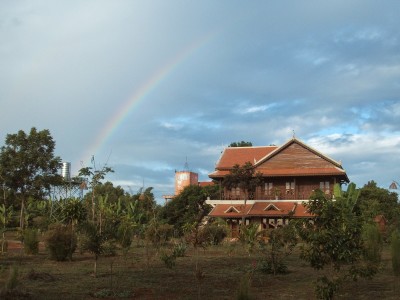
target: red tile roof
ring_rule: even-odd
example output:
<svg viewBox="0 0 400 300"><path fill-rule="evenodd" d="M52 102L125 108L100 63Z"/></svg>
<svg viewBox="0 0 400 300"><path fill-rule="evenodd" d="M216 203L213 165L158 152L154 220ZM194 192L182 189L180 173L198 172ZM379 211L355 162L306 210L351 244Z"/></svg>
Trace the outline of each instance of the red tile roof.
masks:
<svg viewBox="0 0 400 300"><path fill-rule="evenodd" d="M256 202L252 204L248 204L244 205L244 203L240 204L217 204L208 215L211 217L234 218L241 218L243 215L247 217L298 217L302 218L307 217L311 217L311 214L307 212L306 208L301 204L296 203L298 202Z"/></svg>
<svg viewBox="0 0 400 300"><path fill-rule="evenodd" d="M270 153L278 148L277 146L264 146L260 147L229 147L224 150L219 161L217 162L216 167L218 169L228 169L232 168L236 164L242 165L247 162L251 162L253 164L261 159Z"/></svg>
<svg viewBox="0 0 400 300"><path fill-rule="evenodd" d="M211 186L215 184L214 182L210 181L208 182L198 182L198 185L201 187Z"/></svg>
<svg viewBox="0 0 400 300"><path fill-rule="evenodd" d="M284 145L279 147L275 146L253 147L229 147L225 149L216 165L215 171L209 174L209 178L220 178L228 175L235 164L242 165L249 161L253 165L257 172L261 172L265 177L304 176L323 176L329 175L340 176L347 181L349 181L346 173L341 164L312 148L295 138L288 140ZM305 149L300 157L297 157L296 151L293 150L293 144L299 145L297 149ZM305 157L311 157L312 165L310 164L310 160L304 160L304 151L308 151L312 154ZM277 161L275 157L280 157L281 165L277 165L277 163L272 163L272 160ZM321 159L321 163L315 164L316 158Z"/></svg>
<svg viewBox="0 0 400 300"><path fill-rule="evenodd" d="M219 204L215 206L209 214L209 216L216 217L231 217L235 218L236 217L240 218L244 215L248 215L247 214L252 205L247 203L245 207L244 203L243 203L240 203L236 204Z"/></svg>

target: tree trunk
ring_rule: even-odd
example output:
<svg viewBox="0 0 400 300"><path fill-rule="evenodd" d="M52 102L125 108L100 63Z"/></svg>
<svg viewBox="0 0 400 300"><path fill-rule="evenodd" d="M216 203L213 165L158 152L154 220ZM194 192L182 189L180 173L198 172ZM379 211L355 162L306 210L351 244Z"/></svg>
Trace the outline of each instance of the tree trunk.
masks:
<svg viewBox="0 0 400 300"><path fill-rule="evenodd" d="M94 270L94 276L96 279L97 275L97 262L98 256L96 253L95 255Z"/></svg>
<svg viewBox="0 0 400 300"><path fill-rule="evenodd" d="M24 201L25 203L24 198L22 198L21 204L20 219L20 227L21 231L23 230L24 226Z"/></svg>

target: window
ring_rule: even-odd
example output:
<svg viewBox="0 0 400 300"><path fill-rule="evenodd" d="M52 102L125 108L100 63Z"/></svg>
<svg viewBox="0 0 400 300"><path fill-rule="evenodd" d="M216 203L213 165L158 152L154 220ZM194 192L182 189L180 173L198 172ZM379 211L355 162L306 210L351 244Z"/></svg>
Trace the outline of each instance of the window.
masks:
<svg viewBox="0 0 400 300"><path fill-rule="evenodd" d="M292 182L286 182L286 190L294 190L295 186L295 182L294 181Z"/></svg>
<svg viewBox="0 0 400 300"><path fill-rule="evenodd" d="M324 194L329 194L330 192L330 185L329 181L324 181L326 182L321 181L323 182L320 182L320 189L324 192L326 193Z"/></svg>
<svg viewBox="0 0 400 300"><path fill-rule="evenodd" d="M264 188L264 194L267 195L272 195L273 191L273 183L271 182L266 182Z"/></svg>
<svg viewBox="0 0 400 300"><path fill-rule="evenodd" d="M236 195L239 196L240 196L240 189L238 186L236 189Z"/></svg>
<svg viewBox="0 0 400 300"><path fill-rule="evenodd" d="M238 187L236 188L232 188L231 191L232 196L240 196L240 188Z"/></svg>
<svg viewBox="0 0 400 300"><path fill-rule="evenodd" d="M291 182L286 182L286 194L291 194L293 195L295 187L295 182L293 181Z"/></svg>

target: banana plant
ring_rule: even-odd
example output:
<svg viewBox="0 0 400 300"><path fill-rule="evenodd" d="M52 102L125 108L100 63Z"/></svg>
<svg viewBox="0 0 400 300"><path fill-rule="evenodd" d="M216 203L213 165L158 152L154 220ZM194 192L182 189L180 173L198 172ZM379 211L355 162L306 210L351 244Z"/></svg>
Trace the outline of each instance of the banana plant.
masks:
<svg viewBox="0 0 400 300"><path fill-rule="evenodd" d="M348 186L347 191L344 193L341 188L340 184L335 184L334 187L334 193L335 199L343 201L345 205L349 208L351 212L353 212L355 207L356 207L361 190L356 188L356 184L352 182Z"/></svg>

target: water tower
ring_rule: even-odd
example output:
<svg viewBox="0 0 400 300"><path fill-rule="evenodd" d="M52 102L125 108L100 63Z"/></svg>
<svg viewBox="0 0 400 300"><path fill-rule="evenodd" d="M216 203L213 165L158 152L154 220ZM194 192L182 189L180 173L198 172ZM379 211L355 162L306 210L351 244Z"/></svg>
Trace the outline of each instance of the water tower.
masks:
<svg viewBox="0 0 400 300"><path fill-rule="evenodd" d="M71 179L71 163L69 162L63 162L62 165L61 175L65 181L70 181Z"/></svg>
<svg viewBox="0 0 400 300"><path fill-rule="evenodd" d="M179 195L185 187L192 185L197 185L198 183L198 174L193 172L189 171L189 169L187 161L186 160L185 166L183 171L175 171L175 195Z"/></svg>
<svg viewBox="0 0 400 300"><path fill-rule="evenodd" d="M51 197L54 199L64 199L70 197L78 197L83 198L83 190L86 189L86 182L84 178L78 177L71 177L71 162L63 162L61 165L61 176L63 180L61 184L57 184L51 187Z"/></svg>

